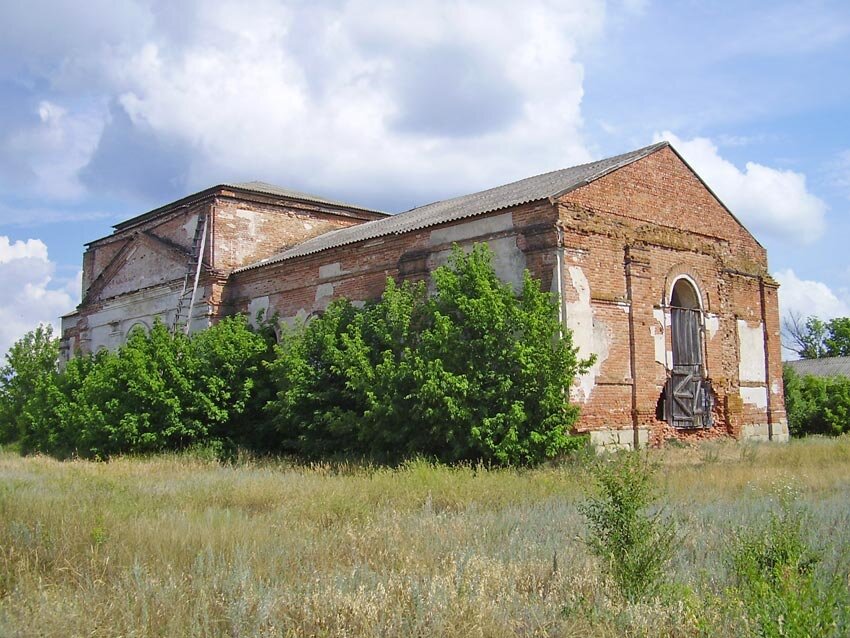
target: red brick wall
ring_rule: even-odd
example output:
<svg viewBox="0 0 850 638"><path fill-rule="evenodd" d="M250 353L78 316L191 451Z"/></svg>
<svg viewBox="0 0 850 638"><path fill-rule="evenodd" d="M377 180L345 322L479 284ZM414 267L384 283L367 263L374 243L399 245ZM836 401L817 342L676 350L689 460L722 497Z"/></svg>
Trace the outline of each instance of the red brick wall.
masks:
<svg viewBox="0 0 850 638"><path fill-rule="evenodd" d="M634 228L646 223L663 228L681 229L709 239L720 239L729 243L737 258L765 268L767 264L765 251L752 236L720 203L671 148L665 147L643 159L632 163L568 194L563 200L579 205L585 205L598 212L611 214L612 219Z"/></svg>
<svg viewBox="0 0 850 638"><path fill-rule="evenodd" d="M379 297L385 286L387 277L421 279L438 263L433 256L443 256L451 247L451 242L432 244L430 238L434 227L399 235L391 235L236 273L232 276L227 294L228 304L233 311L246 312L251 299L269 296L270 313L278 312L281 317L305 316L324 308L333 297L345 297L352 300L365 301ZM513 212L513 228L496 235L482 235L464 240L461 244L497 239L524 253L527 267L549 287L552 281L554 261L545 254L554 245L555 237L554 225L555 213L551 204L545 202L517 207ZM548 221L549 237L544 239L541 248L536 226ZM475 223L475 220L467 219L441 226L443 228ZM524 238L528 229L530 240Z"/></svg>
<svg viewBox="0 0 850 638"><path fill-rule="evenodd" d="M560 219L565 231L566 264L580 268L588 280L596 330L613 335L606 356L596 373L596 384L582 411L580 429L650 427L654 442L671 437L702 438L738 434L743 425L784 419L775 285L769 277L765 251L700 182L671 149L664 149L563 196L560 202ZM656 418L656 410L667 375L668 353L672 348L670 327L658 322L658 314L664 312L674 279L685 274L698 286L711 329L705 336L705 363L716 394L716 424L711 430L675 431ZM751 330L763 326L768 370L767 382L740 382L738 319L746 319ZM741 386L755 390L766 387L770 398L770 417L765 409L741 400ZM663 353L660 360L655 336L663 332ZM563 284L569 295L570 277L565 275ZM634 332L633 342L629 342L630 329Z"/></svg>

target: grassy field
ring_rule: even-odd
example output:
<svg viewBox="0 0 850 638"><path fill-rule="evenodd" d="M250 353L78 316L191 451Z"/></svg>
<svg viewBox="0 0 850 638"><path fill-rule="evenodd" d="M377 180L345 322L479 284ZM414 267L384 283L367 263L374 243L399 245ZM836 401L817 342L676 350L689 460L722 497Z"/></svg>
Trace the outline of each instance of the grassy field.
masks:
<svg viewBox="0 0 850 638"><path fill-rule="evenodd" d="M586 462L578 461L527 471L450 468L415 462L396 469L245 461L228 467L189 456L162 456L146 459L117 459L108 463L64 462L0 452L0 636L735 636L747 628L742 605L730 594L729 551L738 529L760 525L780 494L791 493L807 514L806 538L819 552L823 574L837 574L847 587L846 563L850 546L850 439L796 441L784 446L711 445L654 452L666 510L678 526L678 543L665 594L652 601L627 605L603 576L582 540L587 526L578 509L592 480Z"/></svg>

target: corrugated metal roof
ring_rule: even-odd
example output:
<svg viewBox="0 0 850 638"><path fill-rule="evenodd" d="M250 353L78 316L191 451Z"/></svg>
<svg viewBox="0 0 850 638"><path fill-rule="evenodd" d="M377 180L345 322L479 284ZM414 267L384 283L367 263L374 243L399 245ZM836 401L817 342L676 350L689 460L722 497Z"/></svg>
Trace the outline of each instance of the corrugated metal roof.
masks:
<svg viewBox="0 0 850 638"><path fill-rule="evenodd" d="M811 359L805 359L790 361L786 361L785 364L792 368L798 375L803 376L809 375L821 377L836 376L841 376L850 377L850 356L843 357L834 357Z"/></svg>
<svg viewBox="0 0 850 638"><path fill-rule="evenodd" d="M381 211L309 194L287 189L263 182L259 181L250 181L252 182L232 183L225 183L221 186L234 188L259 193L272 195L301 200L314 202L387 215L388 213Z"/></svg>
<svg viewBox="0 0 850 638"><path fill-rule="evenodd" d="M653 153L662 148L670 145L666 142L662 142L624 154L594 162L539 175L487 190L429 204L395 215L323 234L255 263L239 268L235 273L337 247L390 235L396 235L543 199L559 196Z"/></svg>

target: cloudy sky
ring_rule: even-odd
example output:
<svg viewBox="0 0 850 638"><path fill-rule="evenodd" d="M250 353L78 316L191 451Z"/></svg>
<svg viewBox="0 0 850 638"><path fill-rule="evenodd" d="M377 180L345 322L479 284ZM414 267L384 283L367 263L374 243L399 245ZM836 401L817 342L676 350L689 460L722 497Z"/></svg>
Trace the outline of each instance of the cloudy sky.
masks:
<svg viewBox="0 0 850 638"><path fill-rule="evenodd" d="M255 179L395 212L424 203L634 149L662 139L669 139L768 249L772 271L781 284L782 309L828 317L850 315L850 2L734 2L623 0L455 0L237 0L5 1L0 30L0 282L5 298L0 307L0 351L39 321L54 321L79 301L79 271L84 242L109 234L113 223L217 183Z"/></svg>

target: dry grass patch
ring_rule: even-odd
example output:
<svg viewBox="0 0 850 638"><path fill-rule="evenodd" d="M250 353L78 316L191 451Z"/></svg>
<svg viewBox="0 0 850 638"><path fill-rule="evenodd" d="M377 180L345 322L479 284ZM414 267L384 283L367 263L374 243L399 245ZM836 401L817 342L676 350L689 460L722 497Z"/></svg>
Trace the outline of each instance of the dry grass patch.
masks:
<svg viewBox="0 0 850 638"><path fill-rule="evenodd" d="M850 538L850 438L746 449L733 445L657 452L670 511L681 530L679 549L670 570L671 589L666 599L626 606L602 579L579 538L586 528L576 505L585 497L586 471L579 463L517 471L469 467L449 468L415 461L396 469L350 465L299 465L281 461L246 461L230 467L185 456L116 459L108 463L65 462L0 454L0 636L365 636L644 635L697 636L708 625L720 636L725 612L707 604L727 580L724 556L733 530L767 510L774 486L794 484L812 514L812 540L830 549L829 561L845 556Z"/></svg>

